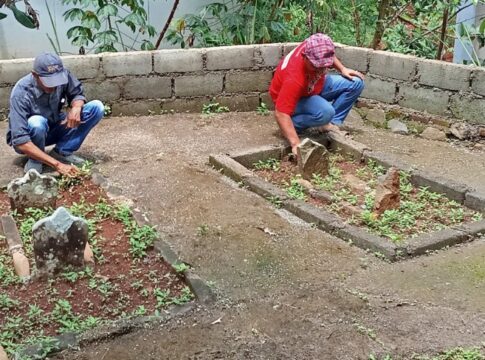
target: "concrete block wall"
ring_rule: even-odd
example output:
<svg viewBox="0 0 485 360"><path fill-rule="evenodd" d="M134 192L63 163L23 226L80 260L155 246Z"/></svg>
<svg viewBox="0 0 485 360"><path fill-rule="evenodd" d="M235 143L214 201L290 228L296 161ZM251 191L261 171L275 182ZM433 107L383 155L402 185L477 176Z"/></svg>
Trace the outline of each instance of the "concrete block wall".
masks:
<svg viewBox="0 0 485 360"><path fill-rule="evenodd" d="M222 47L203 49L169 50L62 57L66 66L83 82L88 98L96 98L110 104L115 115L126 115L156 113L173 110L179 112L200 112L203 105L213 100L217 101L233 110L254 111L262 100L272 108L268 90L274 69L282 57L295 48L297 43ZM447 117L462 119L474 123L485 124L485 69L422 59L410 56L337 44L337 55L346 66L366 73L366 86L363 97ZM15 82L32 69L32 59L0 60L0 111L7 109L9 94Z"/></svg>
<svg viewBox="0 0 485 360"><path fill-rule="evenodd" d="M474 124L485 124L485 68L467 66L432 60L422 59L417 57L342 45L338 45L337 54L344 65L351 67L366 73L366 87L362 95L363 97L420 111L435 115L467 121Z"/></svg>

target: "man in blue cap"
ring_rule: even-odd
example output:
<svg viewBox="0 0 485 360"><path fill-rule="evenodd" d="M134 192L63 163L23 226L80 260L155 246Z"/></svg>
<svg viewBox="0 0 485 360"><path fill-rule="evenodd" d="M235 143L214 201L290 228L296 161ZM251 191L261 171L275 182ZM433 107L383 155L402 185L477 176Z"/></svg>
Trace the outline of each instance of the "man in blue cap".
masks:
<svg viewBox="0 0 485 360"><path fill-rule="evenodd" d="M41 174L44 164L53 168L61 174L69 176L76 176L80 170L76 167L86 161L73 153L79 149L89 132L97 125L104 115L104 106L100 101L96 100L87 103L80 81L64 68L62 61L56 54L48 53L42 53L35 58L32 73L27 75L18 81L12 91L10 99L9 120L9 127L7 135L7 143L13 147L15 151L28 157L24 170L36 169ZM49 153L45 153L45 146L56 145ZM63 112L64 105L69 107L68 112Z"/></svg>

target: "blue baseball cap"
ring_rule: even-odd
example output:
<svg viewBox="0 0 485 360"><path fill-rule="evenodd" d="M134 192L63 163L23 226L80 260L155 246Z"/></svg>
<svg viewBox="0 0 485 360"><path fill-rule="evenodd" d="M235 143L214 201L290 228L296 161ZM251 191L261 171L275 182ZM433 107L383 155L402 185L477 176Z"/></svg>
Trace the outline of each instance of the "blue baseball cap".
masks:
<svg viewBox="0 0 485 360"><path fill-rule="evenodd" d="M68 80L67 72L64 68L62 61L59 56L55 54L46 52L39 55L35 58L33 67L33 71L38 74L43 84L47 87L55 87L67 84Z"/></svg>

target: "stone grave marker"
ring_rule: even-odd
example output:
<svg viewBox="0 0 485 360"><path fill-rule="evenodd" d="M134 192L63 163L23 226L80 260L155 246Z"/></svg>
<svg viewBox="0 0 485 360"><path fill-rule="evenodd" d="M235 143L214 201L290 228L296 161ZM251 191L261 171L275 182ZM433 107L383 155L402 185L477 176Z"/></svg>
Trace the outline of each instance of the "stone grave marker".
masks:
<svg viewBox="0 0 485 360"><path fill-rule="evenodd" d="M57 182L53 177L39 174L37 171L32 169L27 172L24 177L12 180L7 187L7 192L11 203L12 209L22 211L29 207L44 208L50 207L55 208L58 193Z"/></svg>
<svg viewBox="0 0 485 360"><path fill-rule="evenodd" d="M12 255L14 267L16 273L23 281L27 280L30 276L30 267L29 262L26 256L25 257L22 241L14 219L11 215L5 215L0 217L0 229L5 237L10 254Z"/></svg>
<svg viewBox="0 0 485 360"><path fill-rule="evenodd" d="M387 210L394 209L398 209L400 206L400 177L399 168L391 167L385 175L379 177L376 192L374 206L374 213L377 217Z"/></svg>
<svg viewBox="0 0 485 360"><path fill-rule="evenodd" d="M328 169L329 165L328 158L328 152L324 146L307 138L306 137L297 148L297 159L300 172L304 179L310 181L312 180L313 174L317 174L323 177L328 175Z"/></svg>
<svg viewBox="0 0 485 360"><path fill-rule="evenodd" d="M51 275L68 266L80 267L84 266L84 253L88 239L88 225L85 220L71 215L65 208L59 207L52 215L37 222L33 227L33 235L35 262L40 276Z"/></svg>

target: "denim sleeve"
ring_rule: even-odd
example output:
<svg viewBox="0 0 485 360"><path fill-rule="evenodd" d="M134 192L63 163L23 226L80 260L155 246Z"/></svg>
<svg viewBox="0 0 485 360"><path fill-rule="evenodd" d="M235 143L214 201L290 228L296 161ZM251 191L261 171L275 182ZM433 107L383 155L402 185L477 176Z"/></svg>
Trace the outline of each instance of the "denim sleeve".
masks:
<svg viewBox="0 0 485 360"><path fill-rule="evenodd" d="M86 103L86 98L84 95L84 91L81 83L69 70L68 73L68 81L67 85L66 94L69 106L73 101L78 100L82 100Z"/></svg>
<svg viewBox="0 0 485 360"><path fill-rule="evenodd" d="M11 134L10 142L12 146L17 146L31 141L28 125L28 119L30 115L29 111L29 107L24 98L18 94L12 94L10 100L9 123Z"/></svg>

